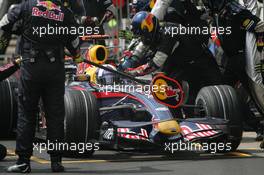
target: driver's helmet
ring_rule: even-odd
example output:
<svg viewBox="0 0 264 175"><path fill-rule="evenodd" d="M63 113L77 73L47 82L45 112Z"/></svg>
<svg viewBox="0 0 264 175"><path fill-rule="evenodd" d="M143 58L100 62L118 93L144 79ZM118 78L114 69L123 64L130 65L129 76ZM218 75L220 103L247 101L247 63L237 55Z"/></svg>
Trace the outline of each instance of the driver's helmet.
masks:
<svg viewBox="0 0 264 175"><path fill-rule="evenodd" d="M212 12L217 13L221 11L229 1L230 0L203 0L203 4L211 10Z"/></svg>
<svg viewBox="0 0 264 175"><path fill-rule="evenodd" d="M117 83L117 78L116 78L117 76L113 73L103 69L99 68L96 71L96 80L97 84L106 85L113 85L116 81ZM111 69L116 70L116 69L113 65L107 64L103 65L103 66Z"/></svg>
<svg viewBox="0 0 264 175"><path fill-rule="evenodd" d="M142 12L138 12L133 18L131 24L131 30L135 36L139 36L144 44L150 45L154 43L158 39L159 31L160 28L158 19L152 14L148 12L144 11L140 11Z"/></svg>

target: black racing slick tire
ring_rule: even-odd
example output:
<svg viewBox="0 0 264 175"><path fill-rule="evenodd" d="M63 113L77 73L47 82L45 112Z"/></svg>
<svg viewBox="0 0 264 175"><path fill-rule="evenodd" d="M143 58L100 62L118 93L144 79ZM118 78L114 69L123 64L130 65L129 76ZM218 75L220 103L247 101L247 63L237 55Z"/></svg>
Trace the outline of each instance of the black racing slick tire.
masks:
<svg viewBox="0 0 264 175"><path fill-rule="evenodd" d="M231 150L227 151L232 151L236 150L240 143L242 138L242 114L243 116L242 109L242 105L241 100L234 89L230 86L226 85L220 85L218 86L210 86L202 88L199 92L196 99L195 103L199 106L203 106L205 116L225 119L226 120L228 121L229 130L229 134L227 138L224 138L224 142L229 143L231 143Z"/></svg>
<svg viewBox="0 0 264 175"><path fill-rule="evenodd" d="M15 97L15 88L17 85L17 83L13 80L15 79L11 77L11 78L5 80L1 82L0 83L0 137L1 139L6 138L4 139L14 137L14 129L16 124L17 116L17 103Z"/></svg>
<svg viewBox="0 0 264 175"><path fill-rule="evenodd" d="M0 161L4 159L5 158L7 154L7 150L6 147L0 144Z"/></svg>
<svg viewBox="0 0 264 175"><path fill-rule="evenodd" d="M71 145L73 144L78 146L77 150L69 150L64 152L64 155L68 157L87 157L91 156L94 152L94 148L96 143L93 143L93 140L96 139L97 132L99 127L98 122L99 111L96 98L92 93L84 90L70 90L70 89L66 91L65 98L65 142ZM89 149L84 150L80 150L79 146L83 147L84 146Z"/></svg>

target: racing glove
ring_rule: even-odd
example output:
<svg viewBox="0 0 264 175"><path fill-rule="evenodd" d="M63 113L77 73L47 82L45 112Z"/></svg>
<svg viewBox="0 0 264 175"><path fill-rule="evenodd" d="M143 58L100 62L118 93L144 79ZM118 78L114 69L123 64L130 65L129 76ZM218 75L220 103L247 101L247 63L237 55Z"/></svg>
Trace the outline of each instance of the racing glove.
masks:
<svg viewBox="0 0 264 175"><path fill-rule="evenodd" d="M130 31L124 30L120 30L119 33L119 37L126 40L132 40L133 38L133 33Z"/></svg>
<svg viewBox="0 0 264 175"><path fill-rule="evenodd" d="M77 64L82 63L84 60L79 53L77 56L73 57L73 61Z"/></svg>
<svg viewBox="0 0 264 175"><path fill-rule="evenodd" d="M128 55L125 55L124 61L118 66L118 70L121 71L123 71L129 68L134 68L138 65L139 61L137 57L136 56L132 56L127 54Z"/></svg>

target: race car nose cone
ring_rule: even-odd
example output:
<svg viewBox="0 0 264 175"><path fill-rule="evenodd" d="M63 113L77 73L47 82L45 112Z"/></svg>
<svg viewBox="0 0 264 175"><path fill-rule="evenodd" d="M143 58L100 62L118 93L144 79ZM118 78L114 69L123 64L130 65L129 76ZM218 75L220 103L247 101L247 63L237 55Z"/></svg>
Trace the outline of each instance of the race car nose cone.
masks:
<svg viewBox="0 0 264 175"><path fill-rule="evenodd" d="M158 129L160 133L167 135L174 135L180 133L181 131L180 127L177 121L173 120L169 120L171 121L167 121L159 123L158 124Z"/></svg>

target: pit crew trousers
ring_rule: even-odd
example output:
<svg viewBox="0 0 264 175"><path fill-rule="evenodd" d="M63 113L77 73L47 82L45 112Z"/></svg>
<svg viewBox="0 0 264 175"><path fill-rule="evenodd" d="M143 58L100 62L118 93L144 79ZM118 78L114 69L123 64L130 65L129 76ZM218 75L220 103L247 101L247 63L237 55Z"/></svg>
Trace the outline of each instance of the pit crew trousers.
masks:
<svg viewBox="0 0 264 175"><path fill-rule="evenodd" d="M65 108L64 110L65 76L64 65L60 59L56 59L56 61L52 63L46 58L38 58L36 62L32 63L26 62L21 68L21 76L19 82L18 109L17 133L16 146L16 152L20 157L28 159L32 155L33 145L33 139L35 134L36 122L37 116L39 112L39 102L41 98L42 100L46 119L47 123L47 139L51 142L62 142L64 135L64 122ZM53 156L58 156L62 153L58 150L50 150L47 152Z"/></svg>
<svg viewBox="0 0 264 175"><path fill-rule="evenodd" d="M245 69L246 63L245 52L241 52L233 56L228 57L227 60L226 67L225 65L224 80L225 84L227 84L234 87L237 83L239 81L243 86L247 92L250 92L250 90L248 82L248 76ZM259 120L255 117L255 114L251 111L249 105L245 103L247 102L243 100L242 101L243 109L243 114L242 118L245 123L252 128L257 132L262 132L263 134L263 124L261 124Z"/></svg>

